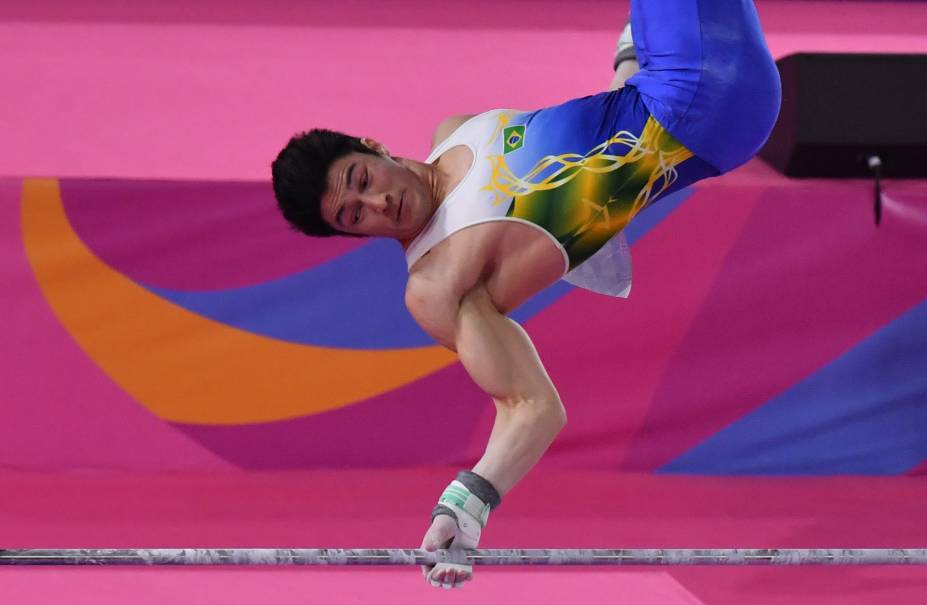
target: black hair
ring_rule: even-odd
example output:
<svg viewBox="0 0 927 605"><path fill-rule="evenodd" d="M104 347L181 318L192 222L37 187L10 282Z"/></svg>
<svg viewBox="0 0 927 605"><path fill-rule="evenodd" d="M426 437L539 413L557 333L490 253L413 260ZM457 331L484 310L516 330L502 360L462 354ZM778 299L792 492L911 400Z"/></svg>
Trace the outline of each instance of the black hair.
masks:
<svg viewBox="0 0 927 605"><path fill-rule="evenodd" d="M322 198L328 187L327 175L332 164L340 158L355 152L377 155L374 151L365 146L359 138L326 129L314 129L291 138L272 164L273 189L280 211L293 229L310 236L325 237L336 235L353 235L335 229L323 220L321 212Z"/></svg>

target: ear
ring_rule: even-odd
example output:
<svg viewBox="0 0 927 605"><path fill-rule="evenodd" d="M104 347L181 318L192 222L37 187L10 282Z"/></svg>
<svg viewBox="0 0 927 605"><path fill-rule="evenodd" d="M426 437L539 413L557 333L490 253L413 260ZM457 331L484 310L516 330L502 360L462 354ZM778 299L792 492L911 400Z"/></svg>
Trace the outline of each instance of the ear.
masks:
<svg viewBox="0 0 927 605"><path fill-rule="evenodd" d="M387 147L381 143L371 138L365 137L361 139L361 143L365 146L378 154L386 157L390 157L390 153Z"/></svg>

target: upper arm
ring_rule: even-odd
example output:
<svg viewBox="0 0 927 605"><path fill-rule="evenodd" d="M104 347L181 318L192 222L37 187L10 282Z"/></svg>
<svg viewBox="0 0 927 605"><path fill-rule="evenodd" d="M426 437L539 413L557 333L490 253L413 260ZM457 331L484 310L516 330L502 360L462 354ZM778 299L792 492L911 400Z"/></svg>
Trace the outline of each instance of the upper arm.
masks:
<svg viewBox="0 0 927 605"><path fill-rule="evenodd" d="M464 293L443 292L411 276L406 295L406 303L411 313L423 328L445 346L457 352L461 362L471 377L481 389L500 402L514 402L531 399L559 402L559 398L528 336L521 327L498 310L484 284L478 283Z"/></svg>
<svg viewBox="0 0 927 605"><path fill-rule="evenodd" d="M455 351L455 325L464 289L445 280L437 280L420 272L410 274L405 293L405 305L420 327L445 347Z"/></svg>
<svg viewBox="0 0 927 605"><path fill-rule="evenodd" d="M528 335L521 326L498 310L485 286L481 284L467 293L461 301L455 324L455 343L460 360L470 376L481 388L499 402L510 403L531 400L559 403L559 397L543 366L535 348Z"/></svg>
<svg viewBox="0 0 927 605"><path fill-rule="evenodd" d="M436 147L454 132L458 128L469 119L473 117L473 115L457 115L445 119L439 124L433 136L432 145L432 150Z"/></svg>

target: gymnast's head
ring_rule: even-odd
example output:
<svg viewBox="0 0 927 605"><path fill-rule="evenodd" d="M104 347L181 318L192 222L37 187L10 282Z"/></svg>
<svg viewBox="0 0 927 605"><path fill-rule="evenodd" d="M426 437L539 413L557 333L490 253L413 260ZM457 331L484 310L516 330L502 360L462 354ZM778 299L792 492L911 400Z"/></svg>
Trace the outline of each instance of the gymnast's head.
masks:
<svg viewBox="0 0 927 605"><path fill-rule="evenodd" d="M371 139L363 139L324 129L315 129L292 137L272 165L273 187L280 210L292 228L307 235L319 237L342 235L361 237L389 237L402 241L409 241L420 231L433 212L433 197L417 162L391 157L385 146Z"/></svg>

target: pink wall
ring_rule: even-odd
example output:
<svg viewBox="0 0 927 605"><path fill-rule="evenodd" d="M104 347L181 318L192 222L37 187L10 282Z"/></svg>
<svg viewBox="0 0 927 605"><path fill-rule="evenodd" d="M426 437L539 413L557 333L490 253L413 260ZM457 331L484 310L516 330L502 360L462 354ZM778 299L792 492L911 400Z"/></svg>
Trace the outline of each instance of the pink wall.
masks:
<svg viewBox="0 0 927 605"><path fill-rule="evenodd" d="M433 127L445 116L507 106L531 108L598 91L609 81L610 53L627 9L627 1L581 0L566 4L552 0L497 2L482 0L463 5L419 0L385 3L368 0L335 3L202 0L198 2L127 3L114 0L80 0L66 3L41 0L28 3L0 1L0 72L1 176L105 176L139 178L266 180L270 161L292 132L319 124L384 139L399 155L424 156ZM806 2L767 0L759 4L772 50L778 56L799 50L927 52L927 4L896 2Z"/></svg>

